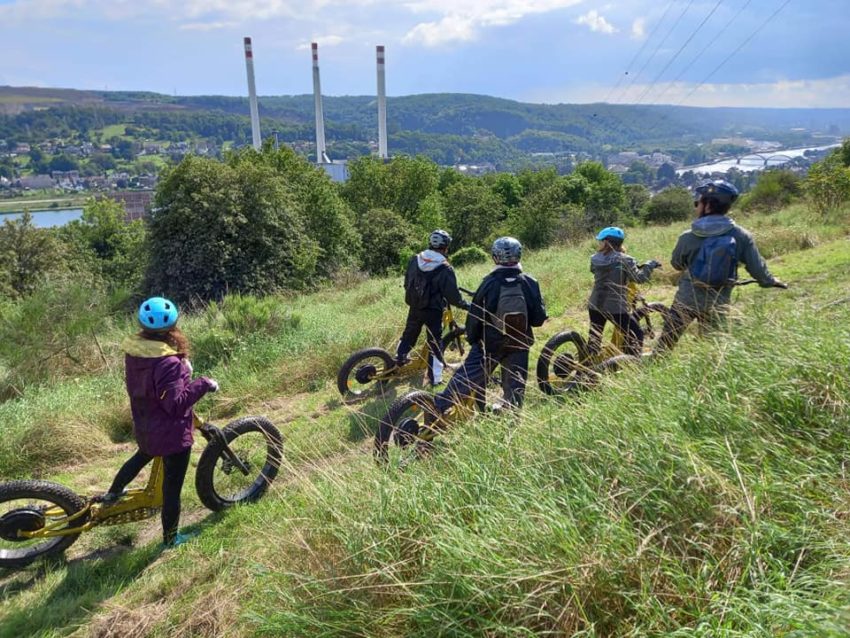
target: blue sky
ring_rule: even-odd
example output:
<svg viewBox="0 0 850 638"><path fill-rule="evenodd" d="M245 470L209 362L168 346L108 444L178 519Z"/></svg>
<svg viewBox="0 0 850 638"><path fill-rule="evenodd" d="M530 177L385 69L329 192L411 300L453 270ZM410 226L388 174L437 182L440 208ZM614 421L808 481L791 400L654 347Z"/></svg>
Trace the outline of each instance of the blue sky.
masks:
<svg viewBox="0 0 850 638"><path fill-rule="evenodd" d="M99 89L151 90L165 93L241 95L246 91L242 36L253 36L258 90L263 95L311 92L309 42L318 40L324 93L329 95L370 94L375 90L375 44L387 46L387 88L390 95L430 92L480 93L535 102L617 102L697 105L850 107L850 0L615 0L600 2L585 0L182 0L0 0L0 84ZM750 41L704 84L700 84L728 56L751 36ZM766 19L782 6L780 13L765 25Z"/></svg>

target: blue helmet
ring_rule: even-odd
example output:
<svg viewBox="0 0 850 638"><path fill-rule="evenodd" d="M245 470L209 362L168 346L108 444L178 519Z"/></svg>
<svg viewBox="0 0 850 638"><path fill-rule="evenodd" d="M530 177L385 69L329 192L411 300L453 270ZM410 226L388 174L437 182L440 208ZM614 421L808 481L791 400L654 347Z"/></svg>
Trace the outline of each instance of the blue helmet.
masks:
<svg viewBox="0 0 850 638"><path fill-rule="evenodd" d="M620 227L611 226L603 229L596 235L596 240L601 241L610 239L621 242L625 240L625 233Z"/></svg>
<svg viewBox="0 0 850 638"><path fill-rule="evenodd" d="M142 328L150 332L163 332L168 330L176 324L179 316L177 306L169 300L161 297L153 297L146 300L140 305L137 317Z"/></svg>
<svg viewBox="0 0 850 638"><path fill-rule="evenodd" d="M522 244L515 238L506 236L496 239L492 245L491 250L491 254L497 264L504 265L512 265L516 264L520 261L522 253Z"/></svg>
<svg viewBox="0 0 850 638"><path fill-rule="evenodd" d="M738 198L739 192L735 186L727 181L720 179L718 180L708 180L699 185L695 190L697 197L704 197L717 200L722 204L731 204Z"/></svg>

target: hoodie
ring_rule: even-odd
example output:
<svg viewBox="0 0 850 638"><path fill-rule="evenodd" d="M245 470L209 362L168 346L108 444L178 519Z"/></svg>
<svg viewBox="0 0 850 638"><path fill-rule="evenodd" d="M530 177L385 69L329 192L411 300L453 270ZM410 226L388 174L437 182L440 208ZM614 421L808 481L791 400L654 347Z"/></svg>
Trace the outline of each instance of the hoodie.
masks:
<svg viewBox="0 0 850 638"><path fill-rule="evenodd" d="M648 281L652 274L652 268L648 265L638 268L636 260L631 256L615 251L608 252L596 252L591 258L590 269L595 278L593 290L588 302L588 308L609 315L628 314L631 310L628 297L628 286L629 282L644 283Z"/></svg>
<svg viewBox="0 0 850 638"><path fill-rule="evenodd" d="M190 367L187 360L164 342L146 339L138 334L126 338L122 344L122 349L125 353L125 379L134 425L134 434L140 450L151 456L166 456L179 453L191 447L193 443L193 406L213 387L209 379L202 377L192 381Z"/></svg>
<svg viewBox="0 0 850 638"><path fill-rule="evenodd" d="M463 299L458 287L455 273L445 256L434 250L425 250L411 258L406 269L404 285L406 292L406 301L412 310L442 310L447 303L464 309L468 308L468 302ZM411 286L415 278L423 275L428 283L428 296L421 306L411 293Z"/></svg>
<svg viewBox="0 0 850 638"><path fill-rule="evenodd" d="M694 221L690 230L680 235L671 258L671 264L676 270L684 271L680 279L674 303L684 306L698 313L710 311L716 306L724 306L730 304L732 287L710 288L694 283L689 270L690 266L695 260L705 239L729 233L736 239L736 258L739 264L743 264L749 274L763 287L771 287L776 281L769 271L766 263L757 250L752 235L746 230L735 224L731 218L723 215L707 215Z"/></svg>

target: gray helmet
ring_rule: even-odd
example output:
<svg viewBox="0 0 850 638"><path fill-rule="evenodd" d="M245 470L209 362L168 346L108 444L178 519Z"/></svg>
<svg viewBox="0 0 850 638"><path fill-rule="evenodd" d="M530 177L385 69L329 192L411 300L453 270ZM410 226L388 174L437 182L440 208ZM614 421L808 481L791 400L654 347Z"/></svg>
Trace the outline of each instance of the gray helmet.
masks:
<svg viewBox="0 0 850 638"><path fill-rule="evenodd" d="M491 249L491 253L496 263L502 265L513 265L520 261L522 253L522 245L516 238L510 237L500 237L494 241Z"/></svg>
<svg viewBox="0 0 850 638"><path fill-rule="evenodd" d="M446 231L439 229L432 231L429 237L429 248L436 250L448 248L452 240L451 236Z"/></svg>

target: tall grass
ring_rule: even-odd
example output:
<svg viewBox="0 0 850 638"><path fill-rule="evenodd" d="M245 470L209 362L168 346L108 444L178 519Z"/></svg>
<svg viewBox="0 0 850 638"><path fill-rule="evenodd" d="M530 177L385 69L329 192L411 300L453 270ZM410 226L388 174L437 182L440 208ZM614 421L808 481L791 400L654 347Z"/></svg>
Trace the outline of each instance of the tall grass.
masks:
<svg viewBox="0 0 850 638"><path fill-rule="evenodd" d="M762 246L777 241L771 269L793 284L790 291L741 289L731 334L700 340L685 338L671 357L609 376L598 390L573 401L555 401L530 390L526 409L516 419L477 418L440 438L433 456L402 471L376 467L367 441L388 400L407 388L395 387L385 399L358 406L341 406L331 378L350 351L373 344L392 348L404 320L398 279L369 280L296 298L235 299L188 316L184 327L196 344L200 372L222 380L223 393L199 408L219 416L246 409L271 413L286 435L286 465L266 500L209 521L197 543L160 556L148 546L111 556L34 569L0 583L0 636L108 635L419 636L843 636L850 625L847 462L850 457L850 386L846 377L850 311L845 292L850 269L846 216L838 223L801 221L795 209L744 220ZM132 328L129 322L99 335L112 369L25 387L20 398L0 404L0 476L15 477L49 473L55 465L95 465L129 434L129 421L117 343ZM527 254L523 265L540 280L552 317L537 342L562 328L586 329L585 302L591 281L588 243ZM628 248L639 260L667 257L681 226L630 230ZM674 277L662 276L649 287L647 298L670 301ZM459 282L472 287L489 269L486 265L459 269ZM815 238L807 249L787 239L797 223ZM210 334L219 335L229 351L202 355ZM94 468L90 480L112 475L113 467Z"/></svg>
<svg viewBox="0 0 850 638"><path fill-rule="evenodd" d="M435 456L406 470L385 473L367 463L313 480L302 497L271 505L252 524L273 525L277 517L295 522L281 538L284 551L265 558L250 606L261 635L464 636L599 635L845 635L849 595L838 585L850 576L846 539L848 504L846 465L850 448L850 383L846 378L846 360L832 355L848 341L848 327L828 317L788 316L770 320L765 308L757 308L733 336L707 340L653 366L612 376L599 391L577 402L535 401L517 421L481 419L444 438Z"/></svg>

